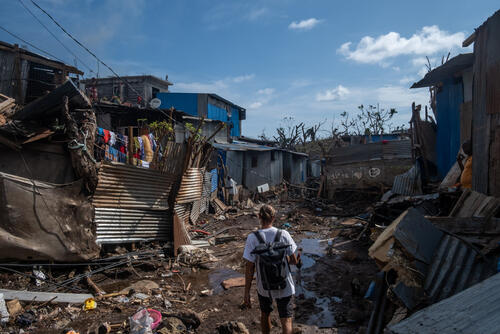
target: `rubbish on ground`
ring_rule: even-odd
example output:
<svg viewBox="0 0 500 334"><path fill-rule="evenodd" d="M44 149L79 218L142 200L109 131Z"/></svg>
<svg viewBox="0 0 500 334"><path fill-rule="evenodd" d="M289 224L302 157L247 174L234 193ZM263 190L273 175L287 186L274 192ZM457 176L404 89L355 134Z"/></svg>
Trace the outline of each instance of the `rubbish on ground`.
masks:
<svg viewBox="0 0 500 334"><path fill-rule="evenodd" d="M142 293L136 293L132 295L132 298L143 300L148 299L150 296L146 294Z"/></svg>
<svg viewBox="0 0 500 334"><path fill-rule="evenodd" d="M88 298L84 303L84 310L89 311L97 308L97 302L93 299L95 298Z"/></svg>
<svg viewBox="0 0 500 334"><path fill-rule="evenodd" d="M245 325L243 323L234 321L229 321L231 322L225 322L221 324L217 327L217 330L219 334L249 334L249 332Z"/></svg>
<svg viewBox="0 0 500 334"><path fill-rule="evenodd" d="M130 324L130 334L153 334L151 327L155 320L151 316L147 309L143 308L136 313L132 316L131 316L129 320Z"/></svg>
<svg viewBox="0 0 500 334"><path fill-rule="evenodd" d="M30 291L24 291L4 289L0 289L0 293L3 293L5 299L8 300L17 299L21 301L28 301L30 302L34 300L41 302L52 301L56 303L69 303L82 304L89 298L93 298L93 296L89 294L63 293L42 292Z"/></svg>
<svg viewBox="0 0 500 334"><path fill-rule="evenodd" d="M39 269L33 269L33 274L36 278L36 286L41 286L44 282L46 279L46 275Z"/></svg>
<svg viewBox="0 0 500 334"><path fill-rule="evenodd" d="M12 317L16 317L16 316L24 311L22 306L19 301L20 300L15 299L7 302L6 305L9 312Z"/></svg>
<svg viewBox="0 0 500 334"><path fill-rule="evenodd" d="M147 309L148 313L149 311L149 316L153 319L153 323L151 325L151 329L156 329L162 321L162 317L161 312L158 311L153 309Z"/></svg>
<svg viewBox="0 0 500 334"><path fill-rule="evenodd" d="M120 291L121 294L127 294L132 290L136 292L148 294L151 294L152 289L153 290L158 289L161 287L156 282L149 280L142 280L136 282L125 288Z"/></svg>
<svg viewBox="0 0 500 334"><path fill-rule="evenodd" d="M161 314L165 317L175 317L181 320L185 324L188 329L195 329L199 327L201 323L201 320L199 315L195 312L189 309L185 309L185 310L175 312L163 313Z"/></svg>
<svg viewBox="0 0 500 334"><path fill-rule="evenodd" d="M270 190L269 185L270 184L265 183L265 184L258 186L257 187L258 192L260 193L264 193L269 191Z"/></svg>
<svg viewBox="0 0 500 334"><path fill-rule="evenodd" d="M245 286L245 277L240 277L231 278L224 280L221 284L225 290L229 289L233 287L238 287Z"/></svg>
<svg viewBox="0 0 500 334"><path fill-rule="evenodd" d="M18 324L21 326L29 326L34 322L37 320L33 311L29 310L21 314L17 317L16 322Z"/></svg>
<svg viewBox="0 0 500 334"><path fill-rule="evenodd" d="M0 293L0 323L7 323L9 320L10 315L7 309L6 303L5 302L4 297L2 293Z"/></svg>
<svg viewBox="0 0 500 334"><path fill-rule="evenodd" d="M182 334L187 332L187 328L185 324L182 321L182 320L176 317L168 317L163 320L162 326L163 324L163 328L160 329L156 332L163 334Z"/></svg>

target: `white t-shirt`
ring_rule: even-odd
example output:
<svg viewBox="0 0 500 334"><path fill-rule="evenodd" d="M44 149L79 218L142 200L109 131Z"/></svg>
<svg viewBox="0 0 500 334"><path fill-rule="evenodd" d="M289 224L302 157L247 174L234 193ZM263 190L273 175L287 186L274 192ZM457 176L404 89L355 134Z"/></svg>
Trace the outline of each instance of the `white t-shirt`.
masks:
<svg viewBox="0 0 500 334"><path fill-rule="evenodd" d="M251 253L259 243L257 238L252 232L247 238L243 255L243 258L253 263L256 263L256 255ZM287 285L285 289L281 290L271 290L271 298L283 298L295 294L295 288L292 276L290 270L288 270L287 279ZM297 247L294 241L288 232L282 229L282 235L280 241L290 245L290 246L286 251L286 255L291 256L296 251ZM274 227L258 230L266 242L273 242L278 229ZM265 297L269 297L269 290L264 290L258 266L257 266L257 290L259 294Z"/></svg>

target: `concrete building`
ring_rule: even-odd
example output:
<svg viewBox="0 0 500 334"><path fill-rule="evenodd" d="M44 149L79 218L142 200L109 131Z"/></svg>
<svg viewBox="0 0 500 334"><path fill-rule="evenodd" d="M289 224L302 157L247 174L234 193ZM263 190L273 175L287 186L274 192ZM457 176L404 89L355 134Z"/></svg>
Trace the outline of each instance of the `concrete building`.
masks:
<svg viewBox="0 0 500 334"><path fill-rule="evenodd" d="M115 77L99 78L86 79L81 81L84 85L85 91L90 98L95 101L99 101L104 100L121 103L127 103L134 106L149 106L149 103L152 99L157 97L159 93L164 93L169 91L169 86L174 85L168 81L168 75L164 80L151 75L142 75L140 76L126 76L119 78Z"/></svg>

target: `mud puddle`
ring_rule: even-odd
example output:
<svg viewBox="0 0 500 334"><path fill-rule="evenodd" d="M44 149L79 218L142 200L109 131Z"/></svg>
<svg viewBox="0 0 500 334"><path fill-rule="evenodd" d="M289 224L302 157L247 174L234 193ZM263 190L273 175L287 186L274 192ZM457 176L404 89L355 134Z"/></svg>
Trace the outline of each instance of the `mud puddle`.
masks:
<svg viewBox="0 0 500 334"><path fill-rule="evenodd" d="M322 296L316 291L307 288L309 282L314 282L316 274L315 265L317 260L325 255L329 244L329 240L322 240L314 233L306 233L306 237L300 241L298 247L302 249L302 260L303 264L300 270L295 269L293 273L294 279L296 283L296 293L297 317L299 321L307 325L314 325L321 328L332 327L336 324L334 313L329 307L332 300L339 301L335 296Z"/></svg>
<svg viewBox="0 0 500 334"><path fill-rule="evenodd" d="M232 278L245 276L239 272L226 267L219 268L208 270L203 270L199 272L191 274L187 277L187 281L191 282L192 286L200 290L212 290L213 295L219 294L224 291L224 289L221 284L225 280Z"/></svg>

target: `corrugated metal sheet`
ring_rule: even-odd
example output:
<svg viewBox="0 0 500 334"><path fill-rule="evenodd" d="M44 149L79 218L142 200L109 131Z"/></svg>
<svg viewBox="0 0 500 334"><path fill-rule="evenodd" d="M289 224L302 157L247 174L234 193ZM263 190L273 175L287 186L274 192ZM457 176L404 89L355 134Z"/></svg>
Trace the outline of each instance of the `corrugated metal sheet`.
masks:
<svg viewBox="0 0 500 334"><path fill-rule="evenodd" d="M429 333L451 334L458 333L468 333L493 334L499 332L500 324L500 292L500 273L457 294L451 297L417 312L407 319L389 327L390 333L412 334Z"/></svg>
<svg viewBox="0 0 500 334"><path fill-rule="evenodd" d="M204 170L200 168L188 168L183 176L176 200L176 203L183 204L192 202L201 198L203 186L203 174Z"/></svg>
<svg viewBox="0 0 500 334"><path fill-rule="evenodd" d="M211 192L213 192L217 190L218 186L218 176L217 169L212 169L210 173L211 173Z"/></svg>
<svg viewBox="0 0 500 334"><path fill-rule="evenodd" d="M442 65L434 69L426 74L423 79L418 82L413 84L411 88L420 88L425 87L434 86L440 83L447 79L454 78L455 74L473 66L474 58L474 53L468 53L466 54L460 54L452 58Z"/></svg>
<svg viewBox="0 0 500 334"><path fill-rule="evenodd" d="M374 160L391 159L407 159L411 158L411 142L408 140L399 140L397 141L389 141L385 143L381 142L349 146L332 149L327 160L327 164L335 165Z"/></svg>
<svg viewBox="0 0 500 334"><path fill-rule="evenodd" d="M96 225L97 238L96 241L99 244L121 243L148 240L172 240L172 220L167 211L163 210L137 210L114 208L95 208L95 214L94 221Z"/></svg>
<svg viewBox="0 0 500 334"><path fill-rule="evenodd" d="M201 199L194 201L192 204L190 216L190 221L194 224L196 223L200 215L201 211L201 203L202 199Z"/></svg>
<svg viewBox="0 0 500 334"><path fill-rule="evenodd" d="M449 235L445 235L442 240L433 257L433 261L429 267L425 281L424 288L428 296L433 303L453 295L481 281L490 276L494 273L492 263L483 260L475 250L462 241L455 237Z"/></svg>
<svg viewBox="0 0 500 334"><path fill-rule="evenodd" d="M175 178L170 175L161 173L157 171L116 163L103 162L99 171L98 180L98 185L93 198L93 205L97 207L124 208L168 209L168 198L172 184L175 182Z"/></svg>
<svg viewBox="0 0 500 334"><path fill-rule="evenodd" d="M168 213L168 199L171 187L175 180L174 176L166 174L153 170L126 165L118 163L103 162L98 175L98 184L92 202L95 208L94 221L97 227L97 242L102 244L131 242L143 240L172 240L172 218Z"/></svg>
<svg viewBox="0 0 500 334"><path fill-rule="evenodd" d="M420 176L420 171L418 165L414 165L408 172L395 176L394 181L392 188L392 192L396 194L411 196L416 195L422 195L422 188Z"/></svg>
<svg viewBox="0 0 500 334"><path fill-rule="evenodd" d="M176 203L174 206L174 211L177 216L182 223L186 224L189 222L188 220L190 216L191 208L191 203L184 204L180 204Z"/></svg>

